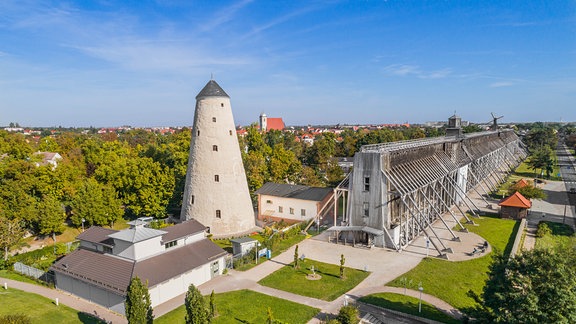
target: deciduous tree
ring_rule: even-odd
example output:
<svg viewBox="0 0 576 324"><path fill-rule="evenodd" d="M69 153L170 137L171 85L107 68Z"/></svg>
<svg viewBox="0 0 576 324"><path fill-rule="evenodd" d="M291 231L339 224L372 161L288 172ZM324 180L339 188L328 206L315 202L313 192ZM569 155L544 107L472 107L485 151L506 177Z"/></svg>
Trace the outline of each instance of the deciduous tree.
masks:
<svg viewBox="0 0 576 324"><path fill-rule="evenodd" d="M483 290L481 298L475 296L482 306L472 315L482 322L489 323L576 323L576 253L573 246L555 249L538 249L524 252L510 259L500 254L496 255L490 268L489 277Z"/></svg>

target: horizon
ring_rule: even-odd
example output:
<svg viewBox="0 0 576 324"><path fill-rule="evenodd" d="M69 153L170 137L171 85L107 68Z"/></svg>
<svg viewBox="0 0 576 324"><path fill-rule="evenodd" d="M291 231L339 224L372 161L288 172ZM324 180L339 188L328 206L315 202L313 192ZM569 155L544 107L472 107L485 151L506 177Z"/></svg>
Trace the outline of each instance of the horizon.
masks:
<svg viewBox="0 0 576 324"><path fill-rule="evenodd" d="M504 116L503 123L524 123L537 121L564 122L576 120L575 99L576 1L536 2L425 2L329 0L323 1L269 1L250 0L207 2L193 2L177 0L128 3L121 1L69 3L30 0L0 2L0 85L0 125L15 122L32 127L132 124L136 127L189 126L193 121L196 95L212 77L230 96L236 125L251 125L263 111L270 117L282 117L287 125L352 124L422 124L429 121L443 121L456 112L463 120L479 123L491 122L490 113Z"/></svg>

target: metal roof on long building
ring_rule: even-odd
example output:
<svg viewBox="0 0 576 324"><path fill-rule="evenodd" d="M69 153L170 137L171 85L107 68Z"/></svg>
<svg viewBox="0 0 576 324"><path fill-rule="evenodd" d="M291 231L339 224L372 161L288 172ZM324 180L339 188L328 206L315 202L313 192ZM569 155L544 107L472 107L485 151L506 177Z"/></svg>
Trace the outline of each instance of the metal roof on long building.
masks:
<svg viewBox="0 0 576 324"><path fill-rule="evenodd" d="M268 182L255 192L257 194L296 199L318 201L322 201L328 195L332 193L334 189L330 188L312 187L300 185L281 184Z"/></svg>

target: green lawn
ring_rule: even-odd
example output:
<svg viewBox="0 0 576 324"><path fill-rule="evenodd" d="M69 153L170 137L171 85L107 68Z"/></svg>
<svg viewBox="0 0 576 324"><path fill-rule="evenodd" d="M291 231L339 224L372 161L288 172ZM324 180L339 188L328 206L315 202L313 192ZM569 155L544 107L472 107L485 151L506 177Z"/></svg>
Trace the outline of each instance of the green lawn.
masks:
<svg viewBox="0 0 576 324"><path fill-rule="evenodd" d="M552 222L544 221L549 227L552 231L551 235L546 235L541 238L537 238L535 248L553 248L559 246L565 246L569 244L574 244L576 241L576 237L573 230L569 225Z"/></svg>
<svg viewBox="0 0 576 324"><path fill-rule="evenodd" d="M236 323L265 323L267 318L267 308L271 308L274 318L285 323L306 323L318 313L319 309L259 293L248 290L242 290L219 294L215 294L215 302L218 315L211 323L221 324ZM186 311L184 305L174 310L155 320L154 322L160 324L185 323L185 319Z"/></svg>
<svg viewBox="0 0 576 324"><path fill-rule="evenodd" d="M301 295L324 300L331 301L335 299L353 288L366 278L370 273L350 268L345 268L345 280L339 278L340 265L328 264L313 260L306 259L300 262L300 269L294 269L292 265L285 266L259 281L261 285ZM315 272L321 276L321 280L307 280L306 275L311 274L311 266L314 266ZM334 261L339 263L339 260Z"/></svg>
<svg viewBox="0 0 576 324"><path fill-rule="evenodd" d="M458 309L465 311L468 307L472 307L477 303L466 294L470 290L480 294L487 278L488 267L492 260L490 255L484 255L468 261L453 262L434 258L425 258L417 267L388 283L389 286L404 287L402 281L404 277L413 282L413 289L421 282L425 293L433 295L445 301ZM474 219L478 226L466 224L466 228L487 240L493 248L502 251L506 254L510 253L516 233L520 225L516 221L485 216L479 219Z"/></svg>
<svg viewBox="0 0 576 324"><path fill-rule="evenodd" d="M40 285L38 284L40 283L26 276L20 274L16 272L7 270L0 270L0 277L23 282L28 283Z"/></svg>
<svg viewBox="0 0 576 324"><path fill-rule="evenodd" d="M360 302L374 305L408 314L409 314L433 320L444 323L461 323L461 322L442 312L432 305L422 301L421 313L418 312L419 304L419 299L395 293L377 293L360 298Z"/></svg>
<svg viewBox="0 0 576 324"><path fill-rule="evenodd" d="M51 300L42 296L10 288L7 290L1 289L0 292L0 315L17 314L25 314L30 317L32 323L106 323L87 314L79 312L61 304L58 306Z"/></svg>

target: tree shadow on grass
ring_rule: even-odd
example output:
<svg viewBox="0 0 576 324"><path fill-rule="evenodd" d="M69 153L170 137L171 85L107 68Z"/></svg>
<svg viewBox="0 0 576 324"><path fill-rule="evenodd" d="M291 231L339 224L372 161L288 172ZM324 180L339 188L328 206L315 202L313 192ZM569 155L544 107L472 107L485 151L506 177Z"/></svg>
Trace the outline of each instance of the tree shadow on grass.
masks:
<svg viewBox="0 0 576 324"><path fill-rule="evenodd" d="M91 314L84 312L78 312L78 318L81 323L90 324L105 324L108 322L104 320Z"/></svg>

